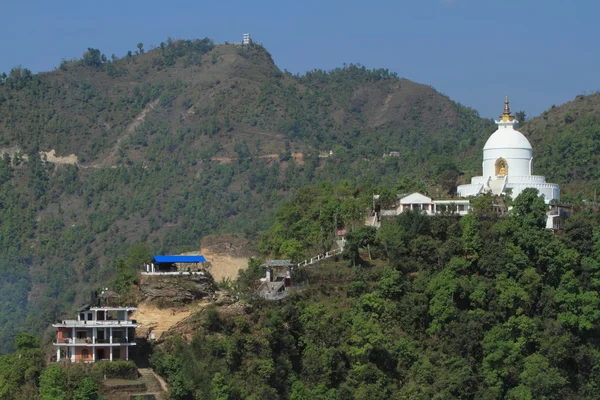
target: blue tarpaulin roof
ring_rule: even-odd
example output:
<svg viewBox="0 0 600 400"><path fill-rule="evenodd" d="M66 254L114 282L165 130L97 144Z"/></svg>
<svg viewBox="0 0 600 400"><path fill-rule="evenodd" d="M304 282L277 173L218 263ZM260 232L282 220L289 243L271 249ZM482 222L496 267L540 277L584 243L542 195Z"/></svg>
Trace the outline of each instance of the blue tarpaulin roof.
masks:
<svg viewBox="0 0 600 400"><path fill-rule="evenodd" d="M206 262L205 256L199 255L176 255L170 256L158 255L153 256L154 262L159 263L201 263Z"/></svg>

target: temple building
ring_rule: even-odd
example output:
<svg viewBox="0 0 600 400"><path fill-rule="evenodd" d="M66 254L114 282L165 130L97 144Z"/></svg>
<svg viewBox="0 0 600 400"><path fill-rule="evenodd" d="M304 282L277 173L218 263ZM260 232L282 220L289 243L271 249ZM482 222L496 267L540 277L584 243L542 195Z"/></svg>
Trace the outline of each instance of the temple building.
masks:
<svg viewBox="0 0 600 400"><path fill-rule="evenodd" d="M514 200L525 188L536 188L547 204L554 200L559 200L560 196L559 184L547 183L544 176L533 175L533 149L527 138L516 129L518 121L510 114L508 96L505 101L504 111L497 122L498 128L487 141L483 150L483 175L472 178L470 184L458 186L457 193L461 197L475 196L479 194L490 192L495 195L501 195L510 190L510 195Z"/></svg>

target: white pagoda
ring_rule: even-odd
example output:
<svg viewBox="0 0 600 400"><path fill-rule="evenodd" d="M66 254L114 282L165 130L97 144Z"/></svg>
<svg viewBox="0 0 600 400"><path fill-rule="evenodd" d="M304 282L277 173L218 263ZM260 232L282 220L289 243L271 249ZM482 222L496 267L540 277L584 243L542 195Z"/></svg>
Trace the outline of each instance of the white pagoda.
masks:
<svg viewBox="0 0 600 400"><path fill-rule="evenodd" d="M544 176L533 175L533 148L525 136L515 129L518 123L510 112L508 98L506 96L504 111L499 120L495 121L499 128L490 137L483 148L483 176L476 176L471 179L471 184L461 185L457 187L457 193L461 197L475 196L482 193L490 192L495 195L499 195L511 190L511 198L516 198L525 188L536 188L547 204L554 200L559 200L560 196L559 184L547 183Z"/></svg>

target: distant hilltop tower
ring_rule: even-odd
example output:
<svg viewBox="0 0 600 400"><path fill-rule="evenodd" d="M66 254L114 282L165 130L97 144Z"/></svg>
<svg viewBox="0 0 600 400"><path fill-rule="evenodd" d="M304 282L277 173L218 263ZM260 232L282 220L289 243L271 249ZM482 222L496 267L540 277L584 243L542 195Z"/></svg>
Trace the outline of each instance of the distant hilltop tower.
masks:
<svg viewBox="0 0 600 400"><path fill-rule="evenodd" d="M244 33L243 36L243 40L242 44L245 45L250 45L251 41L251 38L249 33Z"/></svg>

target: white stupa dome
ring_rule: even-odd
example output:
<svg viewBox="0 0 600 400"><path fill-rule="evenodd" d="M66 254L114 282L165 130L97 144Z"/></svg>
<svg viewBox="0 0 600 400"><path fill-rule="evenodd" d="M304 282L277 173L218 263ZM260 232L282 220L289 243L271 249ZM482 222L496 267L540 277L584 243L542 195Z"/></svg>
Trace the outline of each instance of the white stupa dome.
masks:
<svg viewBox="0 0 600 400"><path fill-rule="evenodd" d="M497 122L498 128L488 139L483 150L482 176L476 176L471 179L471 184L461 185L457 188L458 196L463 197L473 196L483 193L490 192L496 195L503 193L510 189L514 199L526 188L535 188L543 196L546 203L560 199L560 190L559 185L546 182L545 177L533 175L533 149L527 138L515 129L517 122L510 112L508 97L506 97L504 111Z"/></svg>
<svg viewBox="0 0 600 400"><path fill-rule="evenodd" d="M508 124L505 126L500 125L498 130L495 131L489 138L484 146L484 150L501 149L525 149L532 150L532 146L528 140L523 134L516 130L514 128L512 124Z"/></svg>

